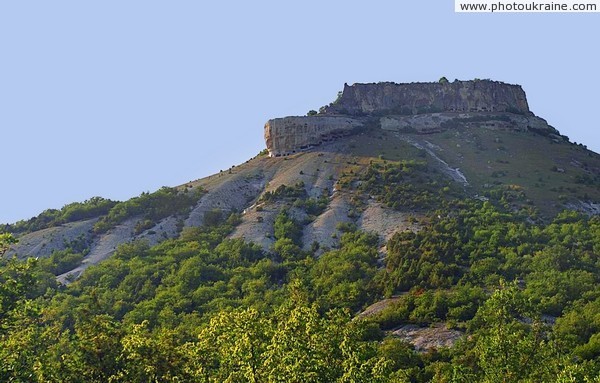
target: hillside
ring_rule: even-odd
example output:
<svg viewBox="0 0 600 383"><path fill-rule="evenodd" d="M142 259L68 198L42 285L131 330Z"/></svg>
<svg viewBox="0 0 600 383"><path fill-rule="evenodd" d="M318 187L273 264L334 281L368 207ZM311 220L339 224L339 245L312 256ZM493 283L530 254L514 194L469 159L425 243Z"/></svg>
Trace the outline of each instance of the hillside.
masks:
<svg viewBox="0 0 600 383"><path fill-rule="evenodd" d="M19 242L1 236L5 262L0 267L0 377L5 380L31 375L42 381L177 381L466 381L514 381L595 378L600 372L598 305L600 301L600 155L572 142L530 111L524 92L518 85L481 81L399 84L390 83L346 85L336 101L309 116L269 120L265 126L266 150L244 163L208 177L172 188L168 187L122 202L95 198L45 212L31 220L4 226Z"/></svg>
<svg viewBox="0 0 600 383"><path fill-rule="evenodd" d="M84 266L73 267L75 275L90 264L94 264L112 254L118 245L137 239L146 239L151 246L165 239L176 237L182 228L202 226L206 212L221 211L224 216L234 211L240 213L241 223L231 236L259 244L268 251L274 242L273 222L282 207L290 208L306 226L301 243L306 249L315 241L329 248L336 246L340 234L336 227L339 222L353 223L361 230L376 232L383 241L395 232L410 228L414 230L419 226L408 221L420 217L431 208L416 201L402 206L389 201L390 196L372 195L358 186L374 167L400 166L407 161L417 161L424 173L416 176L419 184L411 185L412 192L422 187L422 175L428 182L450 187L455 195L481 199L505 195L514 207L531 207L533 218L548 219L564 209L580 210L590 214L598 214L600 197L600 156L579 145L529 132L493 128L475 123L461 127L425 134L374 128L286 157L269 158L264 154L218 174L174 188L182 195L197 194L190 199L189 209L176 214L167 211L160 219L148 219L144 213L128 212L106 231L92 230L102 215L79 221L69 221L47 228L22 235L19 242L7 254L25 257L51 256L52 252L64 250L74 241L83 239L86 254L82 261ZM298 198L264 200L264 196L283 186L292 187L303 183L301 199L320 203L308 213L304 206L293 206ZM63 282L70 270L60 277ZM117 211L122 204L111 208Z"/></svg>

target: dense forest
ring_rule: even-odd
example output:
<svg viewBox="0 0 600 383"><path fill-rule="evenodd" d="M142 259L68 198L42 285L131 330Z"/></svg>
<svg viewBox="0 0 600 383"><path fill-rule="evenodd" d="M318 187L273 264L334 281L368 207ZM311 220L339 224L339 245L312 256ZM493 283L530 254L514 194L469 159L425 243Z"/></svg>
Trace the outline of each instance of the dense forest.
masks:
<svg viewBox="0 0 600 383"><path fill-rule="evenodd" d="M327 207L327 197L310 198L300 183L262 194L261 203L283 203L274 223L274 243L269 252L255 244L228 237L240 222L240 214L216 210L205 213L203 226L182 228L178 237L150 246L143 239L119 246L113 256L88 270L67 286L57 283L56 276L83 259L87 244L76 242L46 258L21 260L2 258L0 266L0 382L568 382L600 382L600 218L566 210L551 218L541 218L520 190L504 185L489 190L484 198L470 198L455 185L434 175L423 161L375 161L359 174L346 174L339 186L374 196L389 209L419 209L420 230L399 231L384 244L376 234L361 231L351 223L338 224L339 246L321 249L317 242L308 251L300 243L305 222L299 222L289 208L305 210L308 221ZM167 188L122 203L96 198L47 213L8 228L13 232L0 235L0 250L3 254L19 233L102 214L92 230L104 232L131 215L140 215L144 228L170 214L183 214L202 196L203 190L183 192ZM451 346L421 349L393 332L407 324L426 329L441 326L461 335ZM364 310L378 302L387 302L378 310ZM361 200L357 197L353 209L361 210Z"/></svg>
<svg viewBox="0 0 600 383"><path fill-rule="evenodd" d="M531 222L527 215L507 211L502 205L489 202L457 200L448 203L452 208L434 212L422 231L398 233L388 243L389 254L383 262L378 258L378 237L345 226L340 246L317 257L297 246L299 226L284 210L277 219L274 252L266 253L254 245L226 238L238 221L235 214L199 228L185 229L178 239L168 240L151 248L141 241L121 246L113 257L86 272L79 280L67 287L57 285L44 260L4 260L0 274L0 380L10 382L246 382L276 381L355 382L443 382L598 381L600 346L600 290L598 286L600 243L600 219L566 211L547 224ZM405 322L426 326L442 322L467 334L454 347L417 352L409 343L389 335L388 331ZM392 296L400 298L377 314L356 319L355 314L373 302ZM2 249L15 238L5 233L2 237Z"/></svg>

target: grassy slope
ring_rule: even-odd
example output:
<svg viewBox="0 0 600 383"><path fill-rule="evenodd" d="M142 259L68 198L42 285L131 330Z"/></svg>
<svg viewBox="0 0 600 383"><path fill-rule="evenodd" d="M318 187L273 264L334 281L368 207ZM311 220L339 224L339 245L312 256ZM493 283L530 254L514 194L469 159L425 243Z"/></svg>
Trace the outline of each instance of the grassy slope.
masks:
<svg viewBox="0 0 600 383"><path fill-rule="evenodd" d="M484 128L468 128L425 135L411 135L414 139L423 143L428 142L440 148L435 150L436 154L454 168L460 168L470 182L474 192L480 194L494 185L514 185L524 191L527 197L544 215L553 215L564 208L565 204L579 200L593 202L600 202L600 185L588 185L575 182L576 176L588 175L592 177L600 175L600 155L585 149L583 146L565 142L557 143L548 138L532 133L492 130ZM360 158L363 163L373 159L382 158L392 161L423 158L422 151L405 142L392 132L374 131L353 138L354 142L350 145L352 154Z"/></svg>

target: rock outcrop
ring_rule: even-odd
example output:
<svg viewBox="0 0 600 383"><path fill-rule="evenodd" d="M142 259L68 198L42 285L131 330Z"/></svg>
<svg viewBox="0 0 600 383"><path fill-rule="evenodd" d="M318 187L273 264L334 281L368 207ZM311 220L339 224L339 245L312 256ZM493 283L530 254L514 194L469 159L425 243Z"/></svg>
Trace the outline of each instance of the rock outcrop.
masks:
<svg viewBox="0 0 600 383"><path fill-rule="evenodd" d="M559 132L548 124L547 121L532 114L523 115L506 112L471 112L457 113L446 112L442 113L434 113L414 115L387 115L379 118L379 127L384 130L408 133L421 133L423 134L439 132L450 129L471 127L486 128L494 130L529 131L537 133L545 136L554 136L561 139Z"/></svg>
<svg viewBox="0 0 600 383"><path fill-rule="evenodd" d="M485 126L520 130L529 129L535 132L547 135L559 133L530 112L525 93L521 86L488 80L397 84L392 82L346 85L336 101L323 108L318 115L301 117L289 117L272 119L265 124L264 133L267 148L271 157L289 155L335 139L348 134L365 125L365 121L373 122L385 130L405 130L420 133L429 133L438 132L454 126L464 126L468 119L480 122L490 119Z"/></svg>
<svg viewBox="0 0 600 383"><path fill-rule="evenodd" d="M363 123L359 120L353 118L340 116L308 116L304 117L292 117L278 118L270 120L265 124L264 131L264 136L269 153L271 157L283 156L295 153L326 142L331 141L349 134L355 129L362 127Z"/></svg>
<svg viewBox="0 0 600 383"><path fill-rule="evenodd" d="M389 82L381 83L345 85L341 97L325 109L325 115L336 115L340 114L354 116L391 114L402 115L411 115L438 112L509 112L521 114L526 114L530 113L525 93L520 85L513 85L495 81L485 80L441 82L431 83L410 83L398 84Z"/></svg>

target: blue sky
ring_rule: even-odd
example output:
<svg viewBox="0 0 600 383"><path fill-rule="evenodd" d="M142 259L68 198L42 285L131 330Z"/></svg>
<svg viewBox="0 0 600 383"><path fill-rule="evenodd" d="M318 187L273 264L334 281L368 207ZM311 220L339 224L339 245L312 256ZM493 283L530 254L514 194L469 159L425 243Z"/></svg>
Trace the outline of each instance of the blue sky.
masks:
<svg viewBox="0 0 600 383"><path fill-rule="evenodd" d="M598 41L600 34L599 14L455 14L453 0L377 1L196 1L110 0L96 1L0 1L0 142L3 161L0 191L0 222L11 222L36 215L43 210L96 196L123 200L166 185L173 186L211 174L248 160L264 148L262 127L268 118L303 114L333 100L344 83L390 81L400 82L435 81L442 76L452 79L489 78L523 85L532 110L574 140L600 153L600 133L597 113L600 87Z"/></svg>

